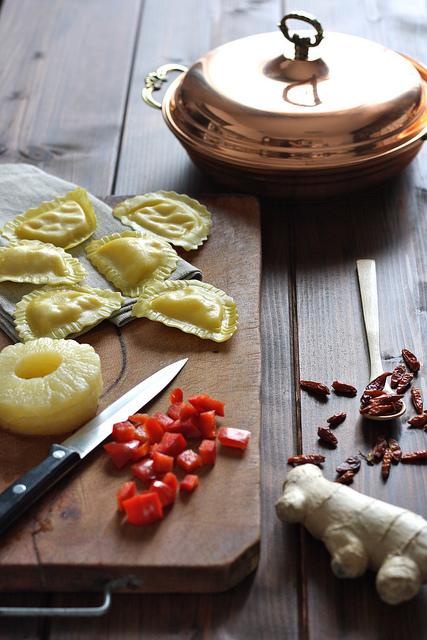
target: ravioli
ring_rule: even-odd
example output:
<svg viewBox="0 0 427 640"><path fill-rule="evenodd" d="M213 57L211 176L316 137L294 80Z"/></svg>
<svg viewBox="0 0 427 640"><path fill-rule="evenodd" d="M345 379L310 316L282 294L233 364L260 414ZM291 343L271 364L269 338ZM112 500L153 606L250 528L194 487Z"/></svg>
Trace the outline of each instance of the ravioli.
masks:
<svg viewBox="0 0 427 640"><path fill-rule="evenodd" d="M6 224L2 231L2 235L10 241L13 242L25 239L49 243L67 249L76 246L88 238L94 233L97 223L95 213L87 192L79 187L64 196L48 202L43 202L36 208L32 208L17 216Z"/></svg>
<svg viewBox="0 0 427 640"><path fill-rule="evenodd" d="M224 292L207 283L194 280L169 280L146 288L132 308L132 315L139 317L145 317L180 329L185 332L194 334L201 338L221 342L228 340L237 329L238 315L234 300Z"/></svg>
<svg viewBox="0 0 427 640"><path fill-rule="evenodd" d="M179 194L175 192L160 191L134 197L119 204L113 210L113 215L123 223L137 230L145 230L155 235L163 238L175 246L179 246L188 251L198 248L207 238L211 230L211 214L204 205L184 194Z"/></svg>
<svg viewBox="0 0 427 640"><path fill-rule="evenodd" d="M126 231L119 233L114 233L97 240L92 241L86 248L87 257L98 270L103 275L127 296L136 297L141 294L145 286L159 282L169 277L176 266L178 257L176 251L165 241L145 233L134 231Z"/></svg>
<svg viewBox="0 0 427 640"><path fill-rule="evenodd" d="M36 339L41 337L60 338L79 333L85 328L94 326L120 308L124 300L119 292L75 285L64 287L45 287L24 296L16 305L15 318L16 331L23 342Z"/></svg>
<svg viewBox="0 0 427 640"><path fill-rule="evenodd" d="M62 249L51 244L34 241L23 240L23 241L0 248L0 282L7 281L40 284L75 284L82 280L86 274L85 270L78 259L74 258Z"/></svg>

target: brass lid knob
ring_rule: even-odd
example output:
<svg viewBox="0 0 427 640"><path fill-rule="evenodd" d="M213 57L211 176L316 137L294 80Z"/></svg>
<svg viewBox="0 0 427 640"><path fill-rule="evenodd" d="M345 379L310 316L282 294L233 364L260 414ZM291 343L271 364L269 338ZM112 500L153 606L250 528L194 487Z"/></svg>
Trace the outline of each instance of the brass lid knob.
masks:
<svg viewBox="0 0 427 640"><path fill-rule="evenodd" d="M307 60L308 56L309 48L319 45L323 38L323 28L320 22L311 14L303 12L295 11L284 16L278 25L286 39L287 39L295 45L295 60ZM312 25L316 31L315 39L312 41L310 37L303 37L296 33L290 34L287 21L291 19L297 19Z"/></svg>

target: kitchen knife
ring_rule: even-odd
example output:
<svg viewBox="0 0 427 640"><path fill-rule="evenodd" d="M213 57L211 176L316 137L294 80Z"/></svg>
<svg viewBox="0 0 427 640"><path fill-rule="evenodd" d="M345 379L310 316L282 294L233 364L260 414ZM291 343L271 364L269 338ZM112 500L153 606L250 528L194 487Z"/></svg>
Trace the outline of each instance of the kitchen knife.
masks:
<svg viewBox="0 0 427 640"><path fill-rule="evenodd" d="M111 434L113 424L125 420L148 403L170 383L184 366L188 359L182 359L163 368L141 382L88 422L68 438L61 444L54 444L50 447L48 456L38 465L19 478L0 495L0 533L6 530L13 521L17 518L51 487L96 447Z"/></svg>

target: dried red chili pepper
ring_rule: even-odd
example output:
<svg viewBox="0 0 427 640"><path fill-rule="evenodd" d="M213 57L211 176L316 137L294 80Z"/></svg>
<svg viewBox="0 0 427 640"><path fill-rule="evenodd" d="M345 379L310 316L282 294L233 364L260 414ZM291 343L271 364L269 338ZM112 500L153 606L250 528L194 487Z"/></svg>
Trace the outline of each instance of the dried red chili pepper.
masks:
<svg viewBox="0 0 427 640"><path fill-rule="evenodd" d="M377 437L377 441L372 451L373 455L375 461L378 462L383 458L384 453L387 448L387 442L383 435L381 435Z"/></svg>
<svg viewBox="0 0 427 640"><path fill-rule="evenodd" d="M298 465L305 464L319 464L325 462L325 456L318 454L302 454L300 455L296 455L288 458L288 464Z"/></svg>
<svg viewBox="0 0 427 640"><path fill-rule="evenodd" d="M317 431L318 435L319 438L324 442L329 445L335 448L338 442L338 441L336 437L332 431L329 427L319 427Z"/></svg>
<svg viewBox="0 0 427 640"><path fill-rule="evenodd" d="M403 454L401 458L401 462L406 463L416 462L420 461L427 461L427 450L417 450L419 451L415 451Z"/></svg>
<svg viewBox="0 0 427 640"><path fill-rule="evenodd" d="M367 394L368 391L377 390L383 390L386 380L391 375L391 372L384 372L376 378L369 382L365 389L363 394L362 394L360 402L362 407L369 403L370 398Z"/></svg>
<svg viewBox="0 0 427 640"><path fill-rule="evenodd" d="M325 384L316 381L300 380L300 388L314 395L324 398L331 393L329 389Z"/></svg>
<svg viewBox="0 0 427 640"><path fill-rule="evenodd" d="M400 362L395 368L392 373L390 384L391 388L393 389L397 387L403 374L406 372L406 368L404 364Z"/></svg>
<svg viewBox="0 0 427 640"><path fill-rule="evenodd" d="M401 459L402 455L402 451L400 446L398 442L393 438L389 438L388 442L388 446L391 453L392 461L397 464Z"/></svg>
<svg viewBox="0 0 427 640"><path fill-rule="evenodd" d="M418 415L423 413L423 400L422 395L420 389L416 387L412 387L411 390L411 399L414 407Z"/></svg>
<svg viewBox="0 0 427 640"><path fill-rule="evenodd" d="M410 351L408 349L404 348L401 352L404 360L408 368L413 372L417 372L420 368L420 363L414 354Z"/></svg>
<svg viewBox="0 0 427 640"><path fill-rule="evenodd" d="M403 406L401 400L393 400L389 402L380 402L372 401L366 406L360 409L360 413L363 415L368 414L372 416L383 416L392 415L399 412Z"/></svg>
<svg viewBox="0 0 427 640"><path fill-rule="evenodd" d="M382 477L386 480L389 476L390 472L392 458L392 454L391 449L387 448L384 452L382 463L381 473Z"/></svg>
<svg viewBox="0 0 427 640"><path fill-rule="evenodd" d="M347 485L352 484L355 473L355 472L351 470L348 470L342 474L337 478L336 478L335 482Z"/></svg>
<svg viewBox="0 0 427 640"><path fill-rule="evenodd" d="M335 414L327 419L327 423L333 428L337 426L343 422L346 418L346 413L342 412L341 413Z"/></svg>
<svg viewBox="0 0 427 640"><path fill-rule="evenodd" d="M381 397L385 395L386 395L383 389L367 389L369 390L365 390L364 395L371 399L374 398Z"/></svg>
<svg viewBox="0 0 427 640"><path fill-rule="evenodd" d="M335 469L338 474L344 474L345 472L350 470L357 474L360 468L361 462L360 457L356 456L349 457Z"/></svg>
<svg viewBox="0 0 427 640"><path fill-rule="evenodd" d="M335 380L331 385L337 395L343 395L349 397L353 397L357 395L357 390L354 386Z"/></svg>
<svg viewBox="0 0 427 640"><path fill-rule="evenodd" d="M405 373L401 378L395 391L399 394L404 394L410 386L413 379L414 375L413 373Z"/></svg>
<svg viewBox="0 0 427 640"><path fill-rule="evenodd" d="M426 426L427 424L427 412L422 413L424 414L414 416L410 419L408 421L409 425L414 428L422 428Z"/></svg>

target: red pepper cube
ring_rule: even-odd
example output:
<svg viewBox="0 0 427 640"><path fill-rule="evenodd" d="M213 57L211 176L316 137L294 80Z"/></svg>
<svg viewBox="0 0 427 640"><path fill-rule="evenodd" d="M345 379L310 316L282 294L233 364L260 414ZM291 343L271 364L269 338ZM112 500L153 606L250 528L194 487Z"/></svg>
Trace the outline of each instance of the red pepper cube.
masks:
<svg viewBox="0 0 427 640"><path fill-rule="evenodd" d="M129 421L142 425L146 425L145 424L150 416L147 414L142 414L138 413L130 416L128 418Z"/></svg>
<svg viewBox="0 0 427 640"><path fill-rule="evenodd" d="M218 434L218 438L222 445L228 447L242 449L246 449L248 445L250 438L251 433L247 430L227 427L220 427Z"/></svg>
<svg viewBox="0 0 427 640"><path fill-rule="evenodd" d="M186 440L181 433L175 433L165 432L157 448L160 453L164 453L171 456L175 458L178 455L186 448L187 444Z"/></svg>
<svg viewBox="0 0 427 640"><path fill-rule="evenodd" d="M214 465L216 460L216 441L207 439L202 441L199 447L199 454L204 464L209 465Z"/></svg>
<svg viewBox="0 0 427 640"><path fill-rule="evenodd" d="M171 404L183 403L183 390L180 388L176 388L171 391L170 396L170 400Z"/></svg>
<svg viewBox="0 0 427 640"><path fill-rule="evenodd" d="M114 465L119 469L123 468L127 463L134 459L137 449L141 446L141 442L138 440L133 440L129 442L111 442L104 445L105 451L109 454Z"/></svg>
<svg viewBox="0 0 427 640"><path fill-rule="evenodd" d="M194 406L189 403L182 403L181 405L179 417L181 421L183 421L189 418L191 418L198 415L198 411Z"/></svg>
<svg viewBox="0 0 427 640"><path fill-rule="evenodd" d="M117 503L119 511L124 511L123 505L123 501L134 496L136 493L136 485L135 481L126 481L117 492Z"/></svg>
<svg viewBox="0 0 427 640"><path fill-rule="evenodd" d="M185 427L184 427L179 419L178 419L174 421L169 425L168 424L167 432L172 433L184 433Z"/></svg>
<svg viewBox="0 0 427 640"><path fill-rule="evenodd" d="M201 456L192 450L188 449L179 454L176 459L176 463L187 473L193 471L199 467L202 466L203 462Z"/></svg>
<svg viewBox="0 0 427 640"><path fill-rule="evenodd" d="M141 442L146 442L149 440L148 435L146 431L144 426L137 426L135 429L135 439L141 440L139 441Z"/></svg>
<svg viewBox="0 0 427 640"><path fill-rule="evenodd" d="M153 468L153 459L148 459L131 465L132 474L143 482L147 483L155 479L156 479L156 474Z"/></svg>
<svg viewBox="0 0 427 640"><path fill-rule="evenodd" d="M185 419L180 419L181 426L183 435L188 438L199 438L201 434L198 425L198 415Z"/></svg>
<svg viewBox="0 0 427 640"><path fill-rule="evenodd" d="M216 416L215 411L212 410L199 413L198 426L200 433L203 438L216 438Z"/></svg>
<svg viewBox="0 0 427 640"><path fill-rule="evenodd" d="M140 446L134 450L132 457L132 460L135 461L139 460L142 458L146 457L150 452L150 445L148 441L142 442L140 440Z"/></svg>
<svg viewBox="0 0 427 640"><path fill-rule="evenodd" d="M112 430L112 438L117 442L128 442L135 439L135 426L129 421L122 422L114 423Z"/></svg>
<svg viewBox="0 0 427 640"><path fill-rule="evenodd" d="M159 412L157 412L152 416L155 418L159 421L165 431L166 431L168 426L173 423L173 419L168 416L167 414Z"/></svg>
<svg viewBox="0 0 427 640"><path fill-rule="evenodd" d="M147 491L123 501L123 506L126 512L128 523L136 525L144 525L153 523L163 518L163 508L158 494L155 492Z"/></svg>
<svg viewBox="0 0 427 640"><path fill-rule="evenodd" d="M224 417L224 403L220 401L213 399L209 395L205 394L200 394L202 395L192 396L187 400L200 412L208 411L213 410L219 416Z"/></svg>
<svg viewBox="0 0 427 640"><path fill-rule="evenodd" d="M181 491L192 492L198 487L199 483L199 478L198 476L189 474L184 477L180 484L180 489Z"/></svg>
<svg viewBox="0 0 427 640"><path fill-rule="evenodd" d="M153 417L149 417L149 418L144 426L146 432L151 443L155 443L160 442L164 433L164 429L161 423L157 419Z"/></svg>
<svg viewBox="0 0 427 640"><path fill-rule="evenodd" d="M163 482L169 486L174 490L176 495L176 493L179 485L178 480L176 476L173 472L168 472L161 478L162 482Z"/></svg>
<svg viewBox="0 0 427 640"><path fill-rule="evenodd" d="M176 490L168 484L161 480L154 480L151 484L149 490L157 493L163 506L171 505L176 499Z"/></svg>
<svg viewBox="0 0 427 640"><path fill-rule="evenodd" d="M174 462L174 457L161 453L157 451L152 452L153 467L153 471L160 474L166 473L172 471Z"/></svg>
<svg viewBox="0 0 427 640"><path fill-rule="evenodd" d="M181 402L170 405L167 411L167 415L173 420L175 420L179 419L180 415L181 407L183 403Z"/></svg>

